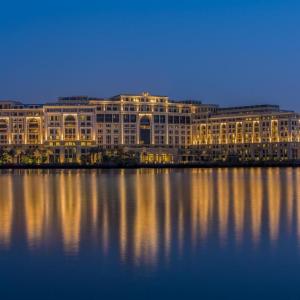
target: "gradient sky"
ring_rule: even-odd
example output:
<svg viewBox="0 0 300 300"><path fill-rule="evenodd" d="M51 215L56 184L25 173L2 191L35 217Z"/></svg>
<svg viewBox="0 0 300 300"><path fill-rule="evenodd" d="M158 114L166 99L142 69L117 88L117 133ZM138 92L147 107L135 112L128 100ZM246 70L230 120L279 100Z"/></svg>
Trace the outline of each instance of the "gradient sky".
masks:
<svg viewBox="0 0 300 300"><path fill-rule="evenodd" d="M41 102L53 100L58 96L75 95L86 95L106 97L121 93L139 93L146 90L154 94L168 95L174 99L198 99L208 103L218 103L225 106L264 103L276 103L286 108L300 110L300 1L283 0L279 1L215 0L122 0L93 1L61 0L2 0L0 4L0 99L19 99L27 103Z"/></svg>

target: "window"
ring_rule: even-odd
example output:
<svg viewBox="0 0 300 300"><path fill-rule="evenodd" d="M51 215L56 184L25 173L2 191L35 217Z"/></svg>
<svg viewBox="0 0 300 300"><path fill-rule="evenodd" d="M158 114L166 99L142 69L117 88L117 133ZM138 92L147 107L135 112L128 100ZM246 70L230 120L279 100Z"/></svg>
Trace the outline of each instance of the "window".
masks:
<svg viewBox="0 0 300 300"><path fill-rule="evenodd" d="M98 114L97 113L96 118L97 123L103 123L104 121L104 114Z"/></svg>
<svg viewBox="0 0 300 300"><path fill-rule="evenodd" d="M136 123L136 115L130 114L125 114L124 116L123 114L123 119L124 123Z"/></svg>

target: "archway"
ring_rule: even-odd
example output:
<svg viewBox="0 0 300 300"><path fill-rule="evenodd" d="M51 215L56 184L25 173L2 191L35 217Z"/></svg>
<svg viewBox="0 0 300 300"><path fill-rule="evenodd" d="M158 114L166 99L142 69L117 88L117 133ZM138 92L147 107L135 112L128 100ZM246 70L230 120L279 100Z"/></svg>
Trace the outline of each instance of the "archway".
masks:
<svg viewBox="0 0 300 300"><path fill-rule="evenodd" d="M149 145L151 144L151 122L149 117L147 116L143 116L140 120L140 144Z"/></svg>
<svg viewBox="0 0 300 300"><path fill-rule="evenodd" d="M74 116L70 115L69 115L65 117L64 122L65 127L71 127L76 126L76 120Z"/></svg>

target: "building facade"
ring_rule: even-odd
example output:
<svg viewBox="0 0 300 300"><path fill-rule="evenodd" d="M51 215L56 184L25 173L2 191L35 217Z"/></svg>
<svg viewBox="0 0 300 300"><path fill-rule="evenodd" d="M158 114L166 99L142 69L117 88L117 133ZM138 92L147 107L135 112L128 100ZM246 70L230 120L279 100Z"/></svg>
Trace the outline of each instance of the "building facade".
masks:
<svg viewBox="0 0 300 300"><path fill-rule="evenodd" d="M300 138L300 121L299 114L291 111L282 111L278 106L270 105L263 105L243 107L221 108L216 105L203 104L199 101L173 101L165 96L153 96L146 92L139 95L118 95L108 99L81 97L62 97L56 102L39 105L27 105L14 101L0 101L0 145L2 160L17 163L36 161L47 163L97 163L108 157L134 158L141 162L190 162L228 160L232 159L241 160L291 160L300 158L299 144Z"/></svg>
<svg viewBox="0 0 300 300"><path fill-rule="evenodd" d="M280 110L279 106L273 105L258 105L252 106L225 108L218 108L216 113L212 114L196 123L194 129L193 144L198 146L198 151L197 156L203 160L226 160L230 159L249 160L294 160L299 159L300 123L299 114L292 111L288 111Z"/></svg>

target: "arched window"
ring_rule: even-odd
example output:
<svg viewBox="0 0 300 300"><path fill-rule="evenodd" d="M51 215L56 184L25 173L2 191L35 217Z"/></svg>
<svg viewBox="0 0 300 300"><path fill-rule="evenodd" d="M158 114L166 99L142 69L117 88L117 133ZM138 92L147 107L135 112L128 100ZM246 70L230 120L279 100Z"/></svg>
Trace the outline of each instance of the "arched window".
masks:
<svg viewBox="0 0 300 300"><path fill-rule="evenodd" d="M140 144L144 144L147 145L151 144L151 128L150 123L151 125L150 118L147 116L143 116L140 120Z"/></svg>
<svg viewBox="0 0 300 300"><path fill-rule="evenodd" d="M143 126L150 126L150 118L147 116L143 116L140 120L140 125Z"/></svg>
<svg viewBox="0 0 300 300"><path fill-rule="evenodd" d="M33 119L29 119L27 123L28 129L31 132L36 131L39 127L39 123L37 119L31 118Z"/></svg>
<svg viewBox="0 0 300 300"><path fill-rule="evenodd" d="M3 130L7 130L8 126L8 124L7 120L3 119L0 119L0 129Z"/></svg>
<svg viewBox="0 0 300 300"><path fill-rule="evenodd" d="M69 115L65 117L64 124L66 126L75 126L76 124L76 120L74 116L70 115Z"/></svg>

